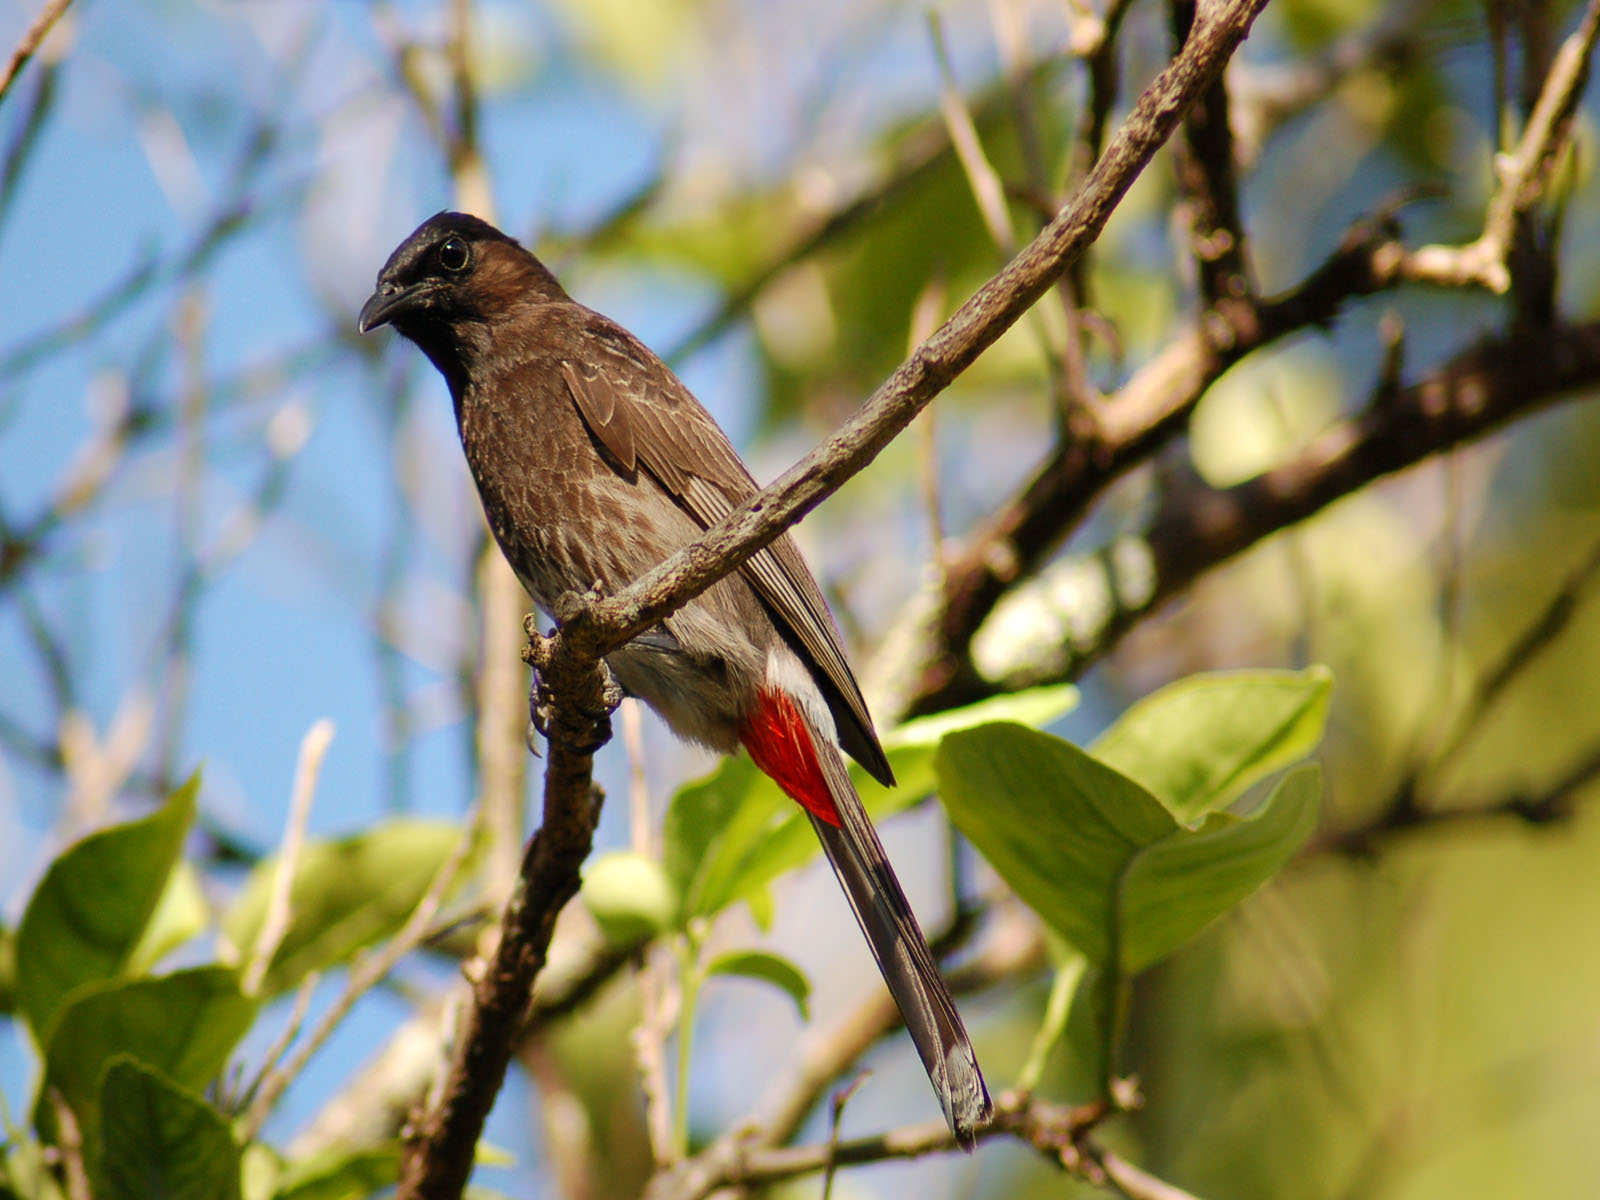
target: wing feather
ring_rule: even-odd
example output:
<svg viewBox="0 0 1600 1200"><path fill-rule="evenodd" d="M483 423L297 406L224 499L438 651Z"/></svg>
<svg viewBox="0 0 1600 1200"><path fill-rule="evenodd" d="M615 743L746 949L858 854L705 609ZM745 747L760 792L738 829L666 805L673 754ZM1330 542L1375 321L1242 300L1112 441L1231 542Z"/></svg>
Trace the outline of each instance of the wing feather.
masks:
<svg viewBox="0 0 1600 1200"><path fill-rule="evenodd" d="M595 436L628 471L637 465L655 476L681 507L702 527L708 527L760 490L726 435L671 371L644 344L606 318L590 312L589 362L562 361L563 375L581 416ZM843 747L880 781L892 785L893 777L824 598L792 538L786 533L747 561L740 570L773 615L786 639L810 666L832 710Z"/></svg>

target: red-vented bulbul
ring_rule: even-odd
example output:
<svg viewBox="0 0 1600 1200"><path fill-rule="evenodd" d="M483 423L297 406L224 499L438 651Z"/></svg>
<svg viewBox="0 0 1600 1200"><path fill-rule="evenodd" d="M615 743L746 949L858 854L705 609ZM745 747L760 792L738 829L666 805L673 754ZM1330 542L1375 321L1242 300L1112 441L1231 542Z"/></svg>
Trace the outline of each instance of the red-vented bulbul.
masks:
<svg viewBox="0 0 1600 1200"><path fill-rule="evenodd" d="M666 365L628 331L571 299L548 270L516 242L478 218L444 211L424 223L392 253L359 316L362 333L388 323L424 351L448 382L463 445L491 530L522 584L546 612L567 592L616 591L665 559L758 490L726 435ZM755 763L806 809L892 993L957 1140L968 1149L993 1110L959 1014L846 770L842 749L887 786L892 774L823 597L791 538L785 534L671 616L607 657L619 684L654 708L679 735L726 754L745 746Z"/></svg>

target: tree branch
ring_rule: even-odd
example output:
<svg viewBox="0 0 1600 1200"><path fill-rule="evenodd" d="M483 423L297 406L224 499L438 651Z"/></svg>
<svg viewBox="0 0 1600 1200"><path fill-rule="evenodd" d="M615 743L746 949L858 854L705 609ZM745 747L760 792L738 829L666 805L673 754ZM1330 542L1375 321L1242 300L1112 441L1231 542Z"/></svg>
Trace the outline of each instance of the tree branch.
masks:
<svg viewBox="0 0 1600 1200"><path fill-rule="evenodd" d="M455 1200L466 1186L486 1117L503 1081L517 1036L530 1013L533 984L546 959L557 915L578 890L580 869L589 852L602 798L592 779L593 753L609 735L609 710L617 698L595 655L586 656L536 632L529 621L529 658L550 691L550 715L543 823L528 845L517 889L503 917L501 937L491 962L472 972L473 995L439 1099L424 1112L406 1138L398 1196L403 1200Z"/></svg>
<svg viewBox="0 0 1600 1200"><path fill-rule="evenodd" d="M773 484L739 507L700 538L614 596L583 607L576 615L592 652L605 653L670 613L763 548L865 466L944 388L972 363L1042 295L1096 236L1126 191L1193 102L1218 75L1266 0L1232 0L1206 9L1179 56L1147 88L1075 197L1027 247L976 293L875 391L859 412ZM563 639L576 632L574 621L563 627Z"/></svg>
<svg viewBox="0 0 1600 1200"><path fill-rule="evenodd" d="M658 1175L645 1192L646 1200L700 1200L721 1188L767 1184L826 1170L832 1165L853 1165L945 1153L959 1148L945 1121L934 1120L863 1138L795 1147L758 1147L735 1139L717 1143L714 1151L690 1160L674 1171ZM1099 1172L1082 1148L1087 1134L1115 1111L1105 1100L1072 1107L1012 1093L1000 1098L992 1123L976 1132L979 1141L1008 1136L1027 1143L1076 1174L1091 1178Z"/></svg>
<svg viewBox="0 0 1600 1200"><path fill-rule="evenodd" d="M23 68L40 46L56 22L68 7L70 0L48 0L15 46L4 67L0 69L0 102L4 101L5 96Z"/></svg>
<svg viewBox="0 0 1600 1200"><path fill-rule="evenodd" d="M1067 643L1028 649L1034 660L1020 669L999 665L976 644L974 656L987 661L951 692L961 702L1038 683L1073 678L1106 653L1132 624L1205 573L1275 532L1304 519L1379 478L1492 431L1600 379L1600 321L1582 324L1520 330L1473 345L1418 383L1402 388L1380 386L1364 411L1329 428L1292 461L1238 486L1215 490L1188 473L1169 487L1142 538L1131 538L1088 561L1078 557L1060 567L1103 574L1103 593L1092 614L1085 611ZM1029 603L1027 593L1008 596L1007 605Z"/></svg>

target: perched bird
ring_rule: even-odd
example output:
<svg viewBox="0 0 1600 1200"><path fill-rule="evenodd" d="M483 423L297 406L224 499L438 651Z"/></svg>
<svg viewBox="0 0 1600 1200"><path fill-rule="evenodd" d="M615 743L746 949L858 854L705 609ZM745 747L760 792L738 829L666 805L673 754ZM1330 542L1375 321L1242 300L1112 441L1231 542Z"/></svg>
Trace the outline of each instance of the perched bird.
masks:
<svg viewBox="0 0 1600 1200"><path fill-rule="evenodd" d="M361 333L389 324L422 349L447 380L463 445L491 531L524 587L547 613L565 593L620 589L693 539L759 489L722 429L666 365L627 330L571 299L536 257L491 225L468 215L444 211L422 224L391 254L359 316ZM956 1138L967 1149L993 1109L964 1025L847 772L842 751L888 786L894 779L824 599L790 536L784 535L652 629L607 656L619 685L655 709L678 735L729 755L740 747L807 811L903 1017Z"/></svg>

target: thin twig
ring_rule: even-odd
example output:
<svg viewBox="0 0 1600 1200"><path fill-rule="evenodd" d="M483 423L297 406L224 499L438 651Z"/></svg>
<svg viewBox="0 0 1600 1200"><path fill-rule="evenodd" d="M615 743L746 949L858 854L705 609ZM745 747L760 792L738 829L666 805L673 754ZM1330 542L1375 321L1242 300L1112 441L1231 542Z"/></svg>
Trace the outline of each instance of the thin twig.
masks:
<svg viewBox="0 0 1600 1200"><path fill-rule="evenodd" d="M245 1141L255 1137L288 1084L302 1073L308 1063L340 1025L359 999L384 980L397 964L424 940L444 899L475 843L471 832L476 822L467 822L465 830L403 926L382 949L363 958L351 968L344 989L285 1068L273 1071L262 1080L255 1100L240 1125Z"/></svg>
<svg viewBox="0 0 1600 1200"><path fill-rule="evenodd" d="M336 730L333 722L325 718L314 723L302 739L285 828L265 915L240 983L241 991L248 996L256 996L287 930L292 916L290 898L323 760Z"/></svg>
<svg viewBox="0 0 1600 1200"><path fill-rule="evenodd" d="M1590 0L1578 29L1564 41L1551 67L1515 152L1497 158L1498 187L1490 200L1481 236L1466 246L1424 246L1410 256L1409 274L1414 279L1453 286L1478 285L1499 294L1508 291L1512 281L1508 261L1518 220L1542 200L1554 165L1569 139L1573 114L1587 80L1594 48L1600 36L1600 0Z"/></svg>
<svg viewBox="0 0 1600 1200"><path fill-rule="evenodd" d="M910 1158L959 1150L955 1137L943 1120L934 1120L862 1138L796 1147L764 1147L736 1140L724 1140L675 1171L658 1175L645 1191L646 1200L699 1200L724 1187L770 1184L827 1170L829 1163L852 1165ZM1111 1105L1099 1101L1080 1106L1067 1106L1035 1098L1027 1100L1013 1093L1000 1097L992 1123L976 1132L978 1141L1007 1137L1025 1142L1081 1176L1085 1160L1077 1148L1086 1135L1115 1111Z"/></svg>
<svg viewBox="0 0 1600 1200"><path fill-rule="evenodd" d="M0 69L0 104L3 100L20 72L38 49L53 26L69 6L70 0L47 0L47 2L18 41L4 67Z"/></svg>

